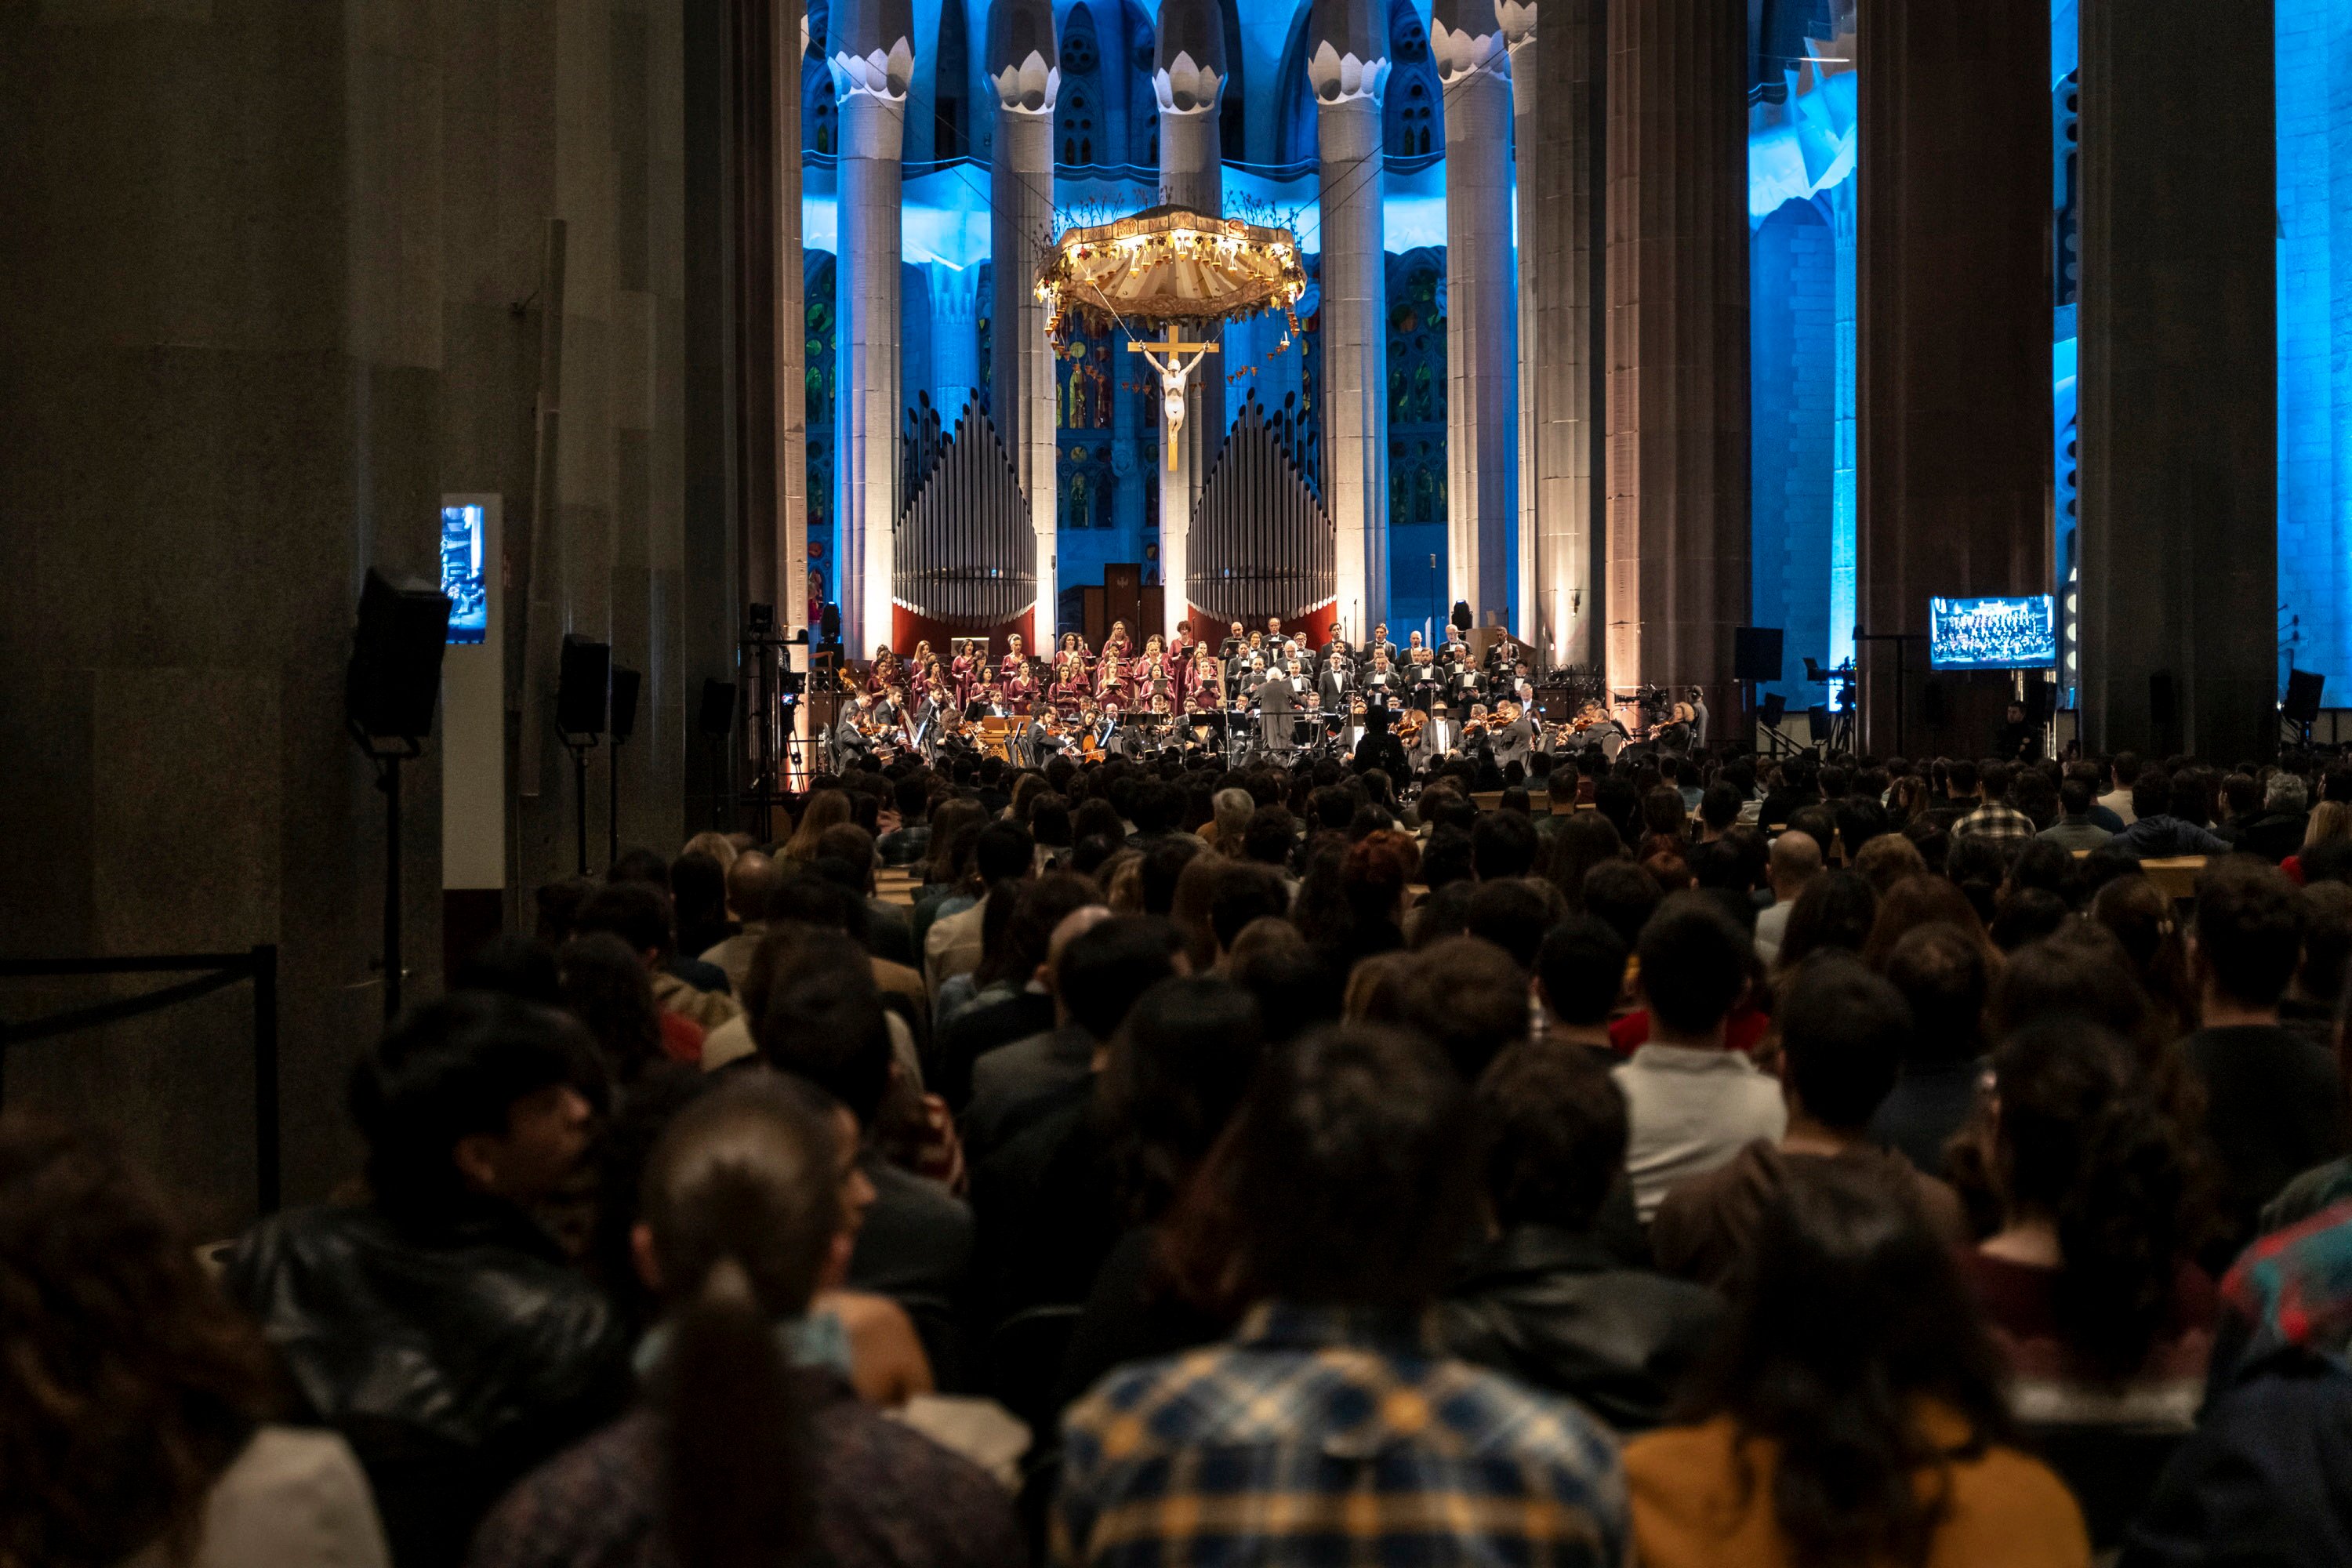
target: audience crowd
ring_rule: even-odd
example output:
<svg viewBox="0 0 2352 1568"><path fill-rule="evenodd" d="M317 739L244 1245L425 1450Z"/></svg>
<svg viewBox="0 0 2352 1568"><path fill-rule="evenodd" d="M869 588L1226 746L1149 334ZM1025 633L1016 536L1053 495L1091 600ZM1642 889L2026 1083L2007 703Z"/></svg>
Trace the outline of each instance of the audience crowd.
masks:
<svg viewBox="0 0 2352 1568"><path fill-rule="evenodd" d="M2074 763L1622 755L1447 765L1402 799L1395 778L1325 762L1232 773L1175 755L1018 771L993 761L819 777L771 841L718 833L536 890L533 933L497 939L356 1055L347 1100L366 1159L336 1197L203 1246L108 1138L16 1113L0 1122L0 1567L961 1568L1196 1563L1499 1563L1798 1568L2352 1563L2352 1173L2342 1043L2352 936L2352 771L2310 756L2224 772L2180 757ZM2188 897L2147 861L2204 856Z"/></svg>

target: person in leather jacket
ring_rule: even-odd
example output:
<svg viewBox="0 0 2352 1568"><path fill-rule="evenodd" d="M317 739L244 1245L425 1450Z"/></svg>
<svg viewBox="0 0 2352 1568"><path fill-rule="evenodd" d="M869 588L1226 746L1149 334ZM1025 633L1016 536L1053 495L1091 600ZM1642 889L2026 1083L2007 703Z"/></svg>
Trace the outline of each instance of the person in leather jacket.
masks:
<svg viewBox="0 0 2352 1568"><path fill-rule="evenodd" d="M225 1288L257 1319L308 1417L341 1432L369 1474L395 1561L405 1568L460 1562L475 1524L518 1476L617 1412L629 1392L627 1332L618 1315L525 1212L564 1181L585 1150L588 1108L572 1084L576 1063L593 1048L567 1016L508 997L462 992L415 1009L395 1023L354 1069L348 1101L368 1146L369 1203L299 1209L263 1219L239 1240L225 1270Z"/></svg>
<svg viewBox="0 0 2352 1568"><path fill-rule="evenodd" d="M1677 1386L1724 1316L1722 1300L1708 1289L1626 1264L1598 1233L1601 1213L1623 1163L1629 1128L1623 1097L1605 1068L1584 1054L1527 1041L1506 1049L1482 1077L1476 1094L1492 1135L1486 1170L1489 1199L1499 1230L1473 1258L1441 1307L1442 1333L1449 1351L1540 1388L1571 1396L1622 1434L1645 1430L1661 1423Z"/></svg>

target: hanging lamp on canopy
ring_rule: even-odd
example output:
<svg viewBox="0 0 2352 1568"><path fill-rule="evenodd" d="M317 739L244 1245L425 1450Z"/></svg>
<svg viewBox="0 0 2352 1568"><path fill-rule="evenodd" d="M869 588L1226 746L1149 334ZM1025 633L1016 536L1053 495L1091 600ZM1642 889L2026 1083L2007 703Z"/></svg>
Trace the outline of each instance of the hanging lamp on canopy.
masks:
<svg viewBox="0 0 2352 1568"><path fill-rule="evenodd" d="M1037 296L1048 308L1048 335L1058 344L1066 340L1073 320L1103 335L1124 327L1134 340L1129 350L1142 353L1160 377L1171 467L1175 463L1175 439L1184 421L1184 387L1203 356L1217 351L1208 335L1224 325L1279 308L1287 315L1307 287L1297 239L1290 229L1255 226L1233 218L1209 217L1180 207L1163 205L1102 225L1070 228L1059 237L1037 280ZM1165 328L1164 342L1145 342L1143 331Z"/></svg>

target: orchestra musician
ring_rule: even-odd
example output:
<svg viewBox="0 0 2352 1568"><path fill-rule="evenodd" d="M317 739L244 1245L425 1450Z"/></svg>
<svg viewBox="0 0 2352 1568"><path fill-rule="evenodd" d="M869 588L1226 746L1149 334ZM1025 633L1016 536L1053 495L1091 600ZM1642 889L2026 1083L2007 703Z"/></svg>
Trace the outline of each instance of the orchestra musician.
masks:
<svg viewBox="0 0 2352 1568"><path fill-rule="evenodd" d="M1496 765L1506 769L1515 761L1524 767L1528 765L1538 741L1536 727L1526 716L1520 704L1516 700L1505 699L1496 703L1495 721L1490 727L1490 742Z"/></svg>
<svg viewBox="0 0 2352 1568"><path fill-rule="evenodd" d="M1413 766L1417 771L1458 752L1461 743L1460 731L1451 716L1448 705L1441 696L1433 700L1425 721L1419 726L1418 742L1409 752Z"/></svg>
<svg viewBox="0 0 2352 1568"><path fill-rule="evenodd" d="M842 700L827 739L827 752L833 770L840 773L870 756L872 748L865 728L869 721L867 701L863 696L850 695Z"/></svg>

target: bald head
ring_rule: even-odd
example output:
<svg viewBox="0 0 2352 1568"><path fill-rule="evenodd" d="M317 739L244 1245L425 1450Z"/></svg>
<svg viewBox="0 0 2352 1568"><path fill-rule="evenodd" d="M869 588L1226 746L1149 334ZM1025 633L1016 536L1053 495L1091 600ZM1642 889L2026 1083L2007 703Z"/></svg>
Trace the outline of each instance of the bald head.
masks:
<svg viewBox="0 0 2352 1568"><path fill-rule="evenodd" d="M755 849L740 853L727 870L725 886L729 910L740 921L753 921L765 919L768 903L781 882L781 874L771 857Z"/></svg>
<svg viewBox="0 0 2352 1568"><path fill-rule="evenodd" d="M1813 837L1804 832L1793 830L1785 832L1773 841L1769 853L1769 877L1777 898L1783 902L1794 900L1802 888L1822 871L1823 863L1822 847Z"/></svg>

